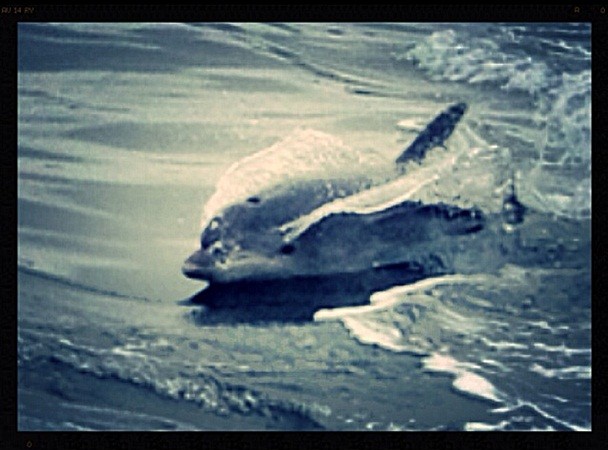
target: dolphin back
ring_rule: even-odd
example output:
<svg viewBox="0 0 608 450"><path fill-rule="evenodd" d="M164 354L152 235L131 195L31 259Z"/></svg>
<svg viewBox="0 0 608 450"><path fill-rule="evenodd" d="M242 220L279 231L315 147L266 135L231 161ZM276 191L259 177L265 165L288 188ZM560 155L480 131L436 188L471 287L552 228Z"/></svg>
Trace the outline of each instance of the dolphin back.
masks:
<svg viewBox="0 0 608 450"><path fill-rule="evenodd" d="M461 102L451 106L436 116L416 138L402 153L395 161L400 164L412 160L419 162L423 159L427 151L432 148L438 146L444 146L445 142L450 136L467 109L467 104Z"/></svg>

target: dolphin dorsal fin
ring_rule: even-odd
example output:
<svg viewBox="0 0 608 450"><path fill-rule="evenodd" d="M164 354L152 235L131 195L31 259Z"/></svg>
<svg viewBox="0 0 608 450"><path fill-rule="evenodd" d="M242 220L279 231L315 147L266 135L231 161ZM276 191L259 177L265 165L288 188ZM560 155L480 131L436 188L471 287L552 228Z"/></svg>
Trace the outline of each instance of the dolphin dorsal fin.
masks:
<svg viewBox="0 0 608 450"><path fill-rule="evenodd" d="M404 163L410 160L421 162L429 149L438 146L445 148L445 142L450 136L467 109L467 104L462 102L452 105L435 117L416 138L401 154L395 161L399 164Z"/></svg>

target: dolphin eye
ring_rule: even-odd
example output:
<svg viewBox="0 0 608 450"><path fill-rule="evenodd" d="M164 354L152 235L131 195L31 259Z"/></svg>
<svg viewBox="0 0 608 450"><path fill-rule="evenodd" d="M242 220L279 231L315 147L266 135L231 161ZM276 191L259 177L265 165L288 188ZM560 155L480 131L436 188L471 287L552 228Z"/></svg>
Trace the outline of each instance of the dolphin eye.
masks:
<svg viewBox="0 0 608 450"><path fill-rule="evenodd" d="M280 248L280 252L283 254L288 255L294 253L296 249L295 248L292 244L285 244Z"/></svg>
<svg viewBox="0 0 608 450"><path fill-rule="evenodd" d="M256 196L252 196L247 199L247 202L254 204L258 204L262 201L261 200L260 198Z"/></svg>

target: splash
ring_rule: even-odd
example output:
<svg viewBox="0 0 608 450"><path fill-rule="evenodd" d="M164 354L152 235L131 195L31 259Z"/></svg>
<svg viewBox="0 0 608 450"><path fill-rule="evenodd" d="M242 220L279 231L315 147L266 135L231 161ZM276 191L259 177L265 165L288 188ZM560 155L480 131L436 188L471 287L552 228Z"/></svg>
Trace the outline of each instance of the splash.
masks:
<svg viewBox="0 0 608 450"><path fill-rule="evenodd" d="M537 210L575 219L585 219L591 217L591 65L590 40L571 46L552 38L541 40L543 46L555 48L550 54L538 52L539 42L535 34L542 30L535 26L517 27L496 26L485 36L472 36L464 30L448 29L434 32L403 54L393 55L398 60L411 61L432 80L492 86L497 86L503 91L528 97L535 111L532 115L537 138L526 144L536 146L537 160L530 166L521 168L525 173L519 178L520 192L527 202ZM508 147L511 143L507 134L499 144ZM590 34L590 29L578 30L583 39Z"/></svg>
<svg viewBox="0 0 608 450"><path fill-rule="evenodd" d="M453 387L460 392L487 400L498 403L502 402L502 394L487 379L469 370L470 364L463 363L446 354L436 353L422 360L423 367L426 371L444 373L450 374L454 376Z"/></svg>
<svg viewBox="0 0 608 450"><path fill-rule="evenodd" d="M203 227L219 211L227 206L246 199L250 196L277 186L292 184L299 181L308 180L330 181L336 178L336 173L343 179L360 178L365 175L373 177L374 173L386 172L388 161L372 150L358 150L350 147L337 137L326 133L310 129L297 129L276 144L242 159L234 164L226 171L217 184L215 192L205 205L202 223Z"/></svg>

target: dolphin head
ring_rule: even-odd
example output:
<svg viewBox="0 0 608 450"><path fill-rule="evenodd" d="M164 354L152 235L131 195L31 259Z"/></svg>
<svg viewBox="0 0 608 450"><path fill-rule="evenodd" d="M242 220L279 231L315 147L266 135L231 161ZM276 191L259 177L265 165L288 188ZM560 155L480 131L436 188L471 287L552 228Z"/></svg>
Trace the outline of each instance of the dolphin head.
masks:
<svg viewBox="0 0 608 450"><path fill-rule="evenodd" d="M340 182L332 183L321 183L310 180L261 192L226 206L218 212L208 221L201 234L200 247L184 263L182 271L187 277L220 283L246 279L277 278L288 276L296 269L291 266L296 247L291 243L286 241L281 226L329 201L337 196L349 194L359 188L357 184Z"/></svg>
<svg viewBox="0 0 608 450"><path fill-rule="evenodd" d="M182 267L182 272L188 277L207 281L211 283L227 283L237 281L261 279L273 279L285 277L289 274L287 270L288 264L280 261L285 254L277 250L274 256L270 254L237 249L230 253L226 259L216 256L201 248L193 253L185 262Z"/></svg>
<svg viewBox="0 0 608 450"><path fill-rule="evenodd" d="M290 251L281 251L283 245L280 232L272 221L273 215L263 215L259 210L261 201L256 197L241 203L235 204L225 209L212 218L202 232L200 242L200 248L196 251L185 261L182 270L187 277L206 280L210 282L228 282L233 278L244 279L260 276L279 263L280 257ZM274 218L279 219L276 215L280 215L281 211L276 211Z"/></svg>

